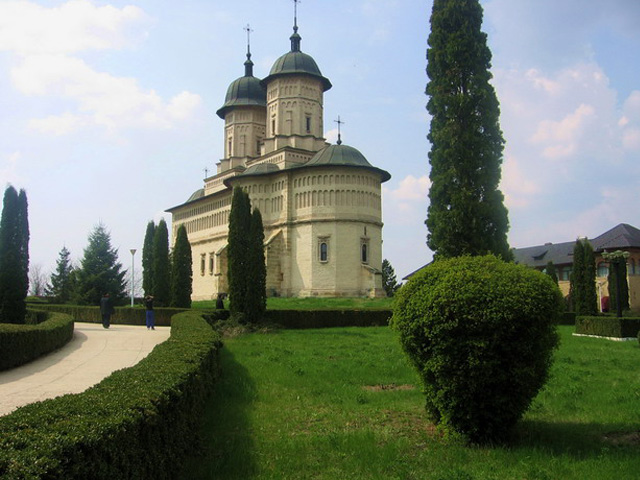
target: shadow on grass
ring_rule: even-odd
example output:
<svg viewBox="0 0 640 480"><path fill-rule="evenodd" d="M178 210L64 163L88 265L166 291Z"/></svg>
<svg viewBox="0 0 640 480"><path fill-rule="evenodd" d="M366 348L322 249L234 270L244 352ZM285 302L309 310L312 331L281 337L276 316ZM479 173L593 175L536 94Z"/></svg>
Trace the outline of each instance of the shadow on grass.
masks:
<svg viewBox="0 0 640 480"><path fill-rule="evenodd" d="M254 456L254 440L249 411L256 396L256 389L247 369L236 361L232 353L226 348L222 348L220 352L221 373L214 391L207 404L201 433L203 448L198 454L186 460L182 474L179 478L192 480L217 478L232 479L250 479L256 475L257 465Z"/></svg>
<svg viewBox="0 0 640 480"><path fill-rule="evenodd" d="M533 448L551 452L555 455L565 455L581 459L600 456L605 451L615 446L620 453L627 448L630 455L637 455L638 445L624 440L630 431L630 425L593 423L564 422L558 421L550 422L535 420L522 420L518 426L512 448ZM620 442L616 439L624 439Z"/></svg>

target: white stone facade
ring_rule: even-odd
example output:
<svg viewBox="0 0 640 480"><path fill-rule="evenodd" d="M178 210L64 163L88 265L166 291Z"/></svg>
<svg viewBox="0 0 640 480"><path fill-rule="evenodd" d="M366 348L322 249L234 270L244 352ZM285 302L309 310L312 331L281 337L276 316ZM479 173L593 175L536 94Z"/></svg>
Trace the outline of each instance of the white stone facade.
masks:
<svg viewBox="0 0 640 480"><path fill-rule="evenodd" d="M311 57L299 51L299 36L295 42L293 34L292 51L277 61L269 76L261 82L252 76L252 65L248 54L246 74L230 86L225 105L217 113L224 118L225 156L217 165L217 173L205 180L204 187L193 194L187 202L168 210L172 215L172 242L180 225L185 225L192 248L193 264L193 300L208 300L227 290L227 234L233 187L243 188L249 195L252 207L261 210L265 232L265 256L267 267L267 296L380 296L384 294L381 281L382 239L381 183L389 179L389 174L369 164L356 149L341 145L329 146L323 137L323 93L332 86L320 73ZM297 67L293 70L281 65L290 56L295 56ZM259 84L263 88L262 95L254 90Z"/></svg>

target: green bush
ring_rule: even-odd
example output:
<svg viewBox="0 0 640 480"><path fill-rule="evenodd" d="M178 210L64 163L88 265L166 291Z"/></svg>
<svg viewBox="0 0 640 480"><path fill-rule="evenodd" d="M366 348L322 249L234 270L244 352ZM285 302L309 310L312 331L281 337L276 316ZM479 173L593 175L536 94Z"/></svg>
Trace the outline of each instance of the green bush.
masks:
<svg viewBox="0 0 640 480"><path fill-rule="evenodd" d="M637 337L638 339L639 345L640 343L640 331L639 329Z"/></svg>
<svg viewBox="0 0 640 480"><path fill-rule="evenodd" d="M150 354L134 367L117 371L97 385L80 394L67 395L22 407L11 414L0 418L0 479L94 479L137 478L174 479L187 453L198 447L199 422L217 374L217 353L220 346L219 337L199 315L187 312L174 317L169 339L156 347Z"/></svg>
<svg viewBox="0 0 640 480"><path fill-rule="evenodd" d="M612 316L579 316L576 320L576 333L579 334L618 338L632 338L636 336L640 330L640 318L636 317L625 317L619 318Z"/></svg>
<svg viewBox="0 0 640 480"><path fill-rule="evenodd" d="M71 340L73 336L74 322L71 316L59 313L48 313L29 310L26 317L32 324L28 325L20 324L0 324L0 371L22 365L56 349L61 347ZM48 314L49 318L41 323L36 320L41 320Z"/></svg>
<svg viewBox="0 0 640 480"><path fill-rule="evenodd" d="M562 296L557 286L548 276L524 266L503 262L493 256L463 257L437 261L417 273L396 295L396 305L391 323L400 333L401 344L422 378L426 396L426 409L432 420L444 430L461 433L471 441L480 443L505 440L513 426L517 423L547 379L553 351L559 341L554 327L561 308Z"/></svg>

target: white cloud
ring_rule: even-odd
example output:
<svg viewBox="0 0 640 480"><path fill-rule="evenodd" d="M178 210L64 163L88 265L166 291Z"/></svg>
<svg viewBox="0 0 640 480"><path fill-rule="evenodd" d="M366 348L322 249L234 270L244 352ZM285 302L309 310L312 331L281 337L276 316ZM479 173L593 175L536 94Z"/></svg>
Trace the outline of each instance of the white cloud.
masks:
<svg viewBox="0 0 640 480"><path fill-rule="evenodd" d="M540 187L535 180L526 176L520 163L514 156L507 155L503 164L501 186L505 196L505 204L510 209L514 207L525 207L529 205L532 200L540 191Z"/></svg>
<svg viewBox="0 0 640 480"><path fill-rule="evenodd" d="M585 125L594 120L595 114L595 110L593 106L584 104L580 104L575 111L567 115L560 121L543 120L538 124L538 128L531 139L534 144L539 144L546 145L543 151L543 155L551 159L558 159L569 156L575 153L585 130Z"/></svg>
<svg viewBox="0 0 640 480"><path fill-rule="evenodd" d="M130 43L135 28L139 31L141 25L149 19L139 7L129 5L119 9L110 5L98 6L87 0L72 0L50 9L29 1L18 0L0 2L0 51L11 51L22 55L45 54L67 54L87 50L99 50L121 48Z"/></svg>
<svg viewBox="0 0 640 480"><path fill-rule="evenodd" d="M16 89L27 96L45 96L65 101L64 113L53 112L45 117L32 119L28 123L30 127L39 131L59 135L72 133L84 127L95 126L106 128L110 132L131 128L168 129L188 119L202 104L200 96L184 91L165 101L157 92L141 87L135 78L119 77L95 69L84 60L70 55L83 50L98 50L119 48L129 43L129 28L142 28L147 17L138 7L128 6L118 9L112 6L99 7L86 0L71 0L58 7L46 8L27 1L11 1L0 5L0 50L10 50L21 54L17 63L11 70L11 78Z"/></svg>
<svg viewBox="0 0 640 480"><path fill-rule="evenodd" d="M18 151L4 155L0 158L0 178L3 183L0 186L0 187L4 189L8 183L17 183L21 178L18 172L19 162L22 156L20 152Z"/></svg>
<svg viewBox="0 0 640 480"><path fill-rule="evenodd" d="M385 218L385 222L389 224L406 225L419 225L425 218L429 201L428 194L431 183L427 175L416 178L412 175L408 175L398 183L397 187L393 190L383 185L383 194Z"/></svg>

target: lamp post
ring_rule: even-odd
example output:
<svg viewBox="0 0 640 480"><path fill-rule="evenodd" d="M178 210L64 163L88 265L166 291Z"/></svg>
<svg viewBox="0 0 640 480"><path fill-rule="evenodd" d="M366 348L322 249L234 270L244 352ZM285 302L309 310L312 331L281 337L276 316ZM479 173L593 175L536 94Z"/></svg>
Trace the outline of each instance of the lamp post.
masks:
<svg viewBox="0 0 640 480"><path fill-rule="evenodd" d="M135 306L134 305L134 290L135 286L134 279L135 281L134 270L134 256L137 250L135 249L130 249L130 252L132 256L131 271L131 307Z"/></svg>

